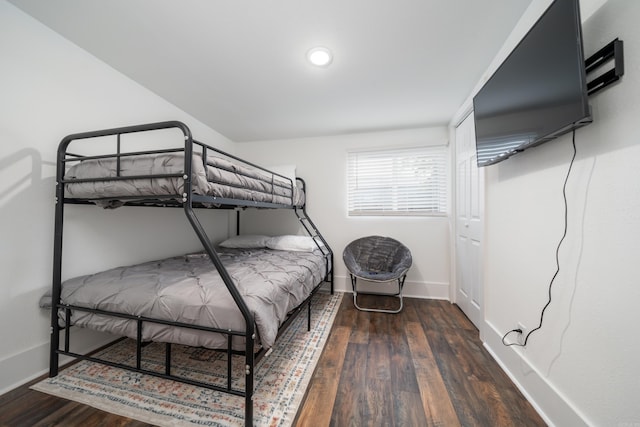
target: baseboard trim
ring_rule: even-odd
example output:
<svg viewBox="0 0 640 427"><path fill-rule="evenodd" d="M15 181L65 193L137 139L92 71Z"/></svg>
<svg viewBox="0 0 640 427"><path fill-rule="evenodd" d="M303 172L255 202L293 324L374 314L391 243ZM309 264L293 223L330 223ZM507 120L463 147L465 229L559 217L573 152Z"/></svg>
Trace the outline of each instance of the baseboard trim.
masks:
<svg viewBox="0 0 640 427"><path fill-rule="evenodd" d="M403 297L427 299L440 299L449 300L449 283L425 282L410 281L406 280L403 290ZM352 293L352 286L349 276L334 276L334 290L341 292ZM381 288L376 288L374 283L369 288L365 281L358 281L358 290L369 291L379 290ZM396 285L390 284L389 290L397 289Z"/></svg>
<svg viewBox="0 0 640 427"><path fill-rule="evenodd" d="M48 371L48 365L49 343L44 343L31 348L8 357L0 361L0 396L44 374Z"/></svg>
<svg viewBox="0 0 640 427"><path fill-rule="evenodd" d="M490 322L486 322L484 346L487 350L535 409L549 426L586 426L590 425L574 406L536 369L528 361L522 354L524 350L518 347L507 347L502 344L502 335Z"/></svg>
<svg viewBox="0 0 640 427"><path fill-rule="evenodd" d="M35 379L48 373L49 369L49 348L50 344L47 342L35 346L0 360L0 396ZM114 339L113 335L77 328L73 330L73 340L77 344L73 350L81 354L87 353L101 347ZM71 357L61 356L59 361L59 365L65 364L73 360Z"/></svg>

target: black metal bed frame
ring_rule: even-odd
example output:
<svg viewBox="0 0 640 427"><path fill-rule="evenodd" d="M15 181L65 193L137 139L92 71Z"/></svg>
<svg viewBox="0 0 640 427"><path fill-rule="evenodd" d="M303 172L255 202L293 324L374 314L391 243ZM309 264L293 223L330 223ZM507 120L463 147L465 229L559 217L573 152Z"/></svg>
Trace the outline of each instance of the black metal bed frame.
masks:
<svg viewBox="0 0 640 427"><path fill-rule="evenodd" d="M325 282L329 283L333 294L333 252L306 212L306 202L300 206L295 205L292 191L290 205L265 202L258 202L192 194L192 162L194 158L194 146L198 147L203 161L206 166L208 152L213 152L271 174L271 184L275 185L274 176L290 181L292 180L193 139L190 130L184 123L176 121L154 123L116 128L69 135L60 142L57 154L56 198L51 322L50 377L57 376L59 369L59 355L66 355L77 359L88 360L133 371L245 397L245 425L253 425L253 400L255 363L267 353L263 348L255 353L256 334L254 320L252 315L217 253L195 213L193 208L243 208L252 207L293 210L298 219L324 255L326 263L325 277L312 291L310 295L293 311L281 327L280 331L287 327L302 310L307 307L307 329L311 329L311 299ZM96 201L109 201L104 198L82 199L65 197L65 184L78 182L150 179L156 178L178 178L184 180L184 191L182 195L118 198L126 206L147 206L182 207L194 231L218 272L244 318L246 325L244 332L215 328L69 305L61 304L63 219L65 204L90 204ZM165 343L165 368L164 373L149 370L142 367L142 328L144 323L153 323L199 330L227 335L227 383L225 387L171 375L171 343ZM132 320L137 323L136 367L70 351L70 333L71 317L74 310ZM184 152L184 168L182 173L150 175L120 176L120 161L122 157L165 153ZM184 136L184 148L129 152L121 151L121 135L168 129L179 129ZM67 163L93 159L110 159L116 158L116 177L89 179L66 179L65 174ZM73 141L96 138L107 136L116 136L116 153L96 156L85 156L67 152L69 144ZM245 389L241 390L232 386L232 354L243 354L245 359ZM245 351L232 350L232 339L236 336L245 337ZM59 310L64 312L64 326L59 326ZM66 328L62 350L60 346L60 331ZM305 191L305 182L298 177ZM237 227L239 232L239 210Z"/></svg>

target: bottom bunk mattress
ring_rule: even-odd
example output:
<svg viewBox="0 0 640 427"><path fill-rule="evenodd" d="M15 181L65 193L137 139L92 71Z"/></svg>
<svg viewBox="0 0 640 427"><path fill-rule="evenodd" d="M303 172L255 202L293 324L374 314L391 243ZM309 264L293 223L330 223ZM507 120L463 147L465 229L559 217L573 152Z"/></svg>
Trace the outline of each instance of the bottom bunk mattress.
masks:
<svg viewBox="0 0 640 427"><path fill-rule="evenodd" d="M108 270L100 273L69 279L62 284L61 303L70 305L227 330L245 331L245 321L207 253L197 253ZM279 328L289 312L301 304L316 286L324 280L327 269L326 260L320 250L308 252L262 249L220 249L218 253L254 318L257 332L257 344L267 349L273 345ZM188 328L143 322L142 341L157 341L212 348L227 348L227 335ZM137 334L137 321L76 310L72 310L70 324L134 338ZM233 344L234 349L244 350L244 337L235 337ZM62 308L59 312L60 323L64 324L65 315Z"/></svg>

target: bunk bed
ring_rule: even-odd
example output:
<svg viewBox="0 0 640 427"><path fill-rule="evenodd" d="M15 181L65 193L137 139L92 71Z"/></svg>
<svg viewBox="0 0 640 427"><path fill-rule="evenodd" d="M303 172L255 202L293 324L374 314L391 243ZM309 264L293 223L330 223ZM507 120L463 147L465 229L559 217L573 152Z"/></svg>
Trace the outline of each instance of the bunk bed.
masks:
<svg viewBox="0 0 640 427"><path fill-rule="evenodd" d="M98 362L151 375L183 382L245 397L245 425L252 425L255 363L273 347L277 334L307 307L307 327L311 329L310 306L312 297L324 283L329 283L333 294L333 252L306 212L305 183L302 179L277 173L248 162L194 139L187 125L176 120L74 134L66 137L59 144L57 162L53 281L51 295L51 328L50 377L57 376L60 355ZM62 280L64 206L70 204L93 204L106 208L126 206L181 207L203 247L202 252L113 269L91 275ZM249 248L219 247L212 244L195 212L199 209L235 209L237 213L237 235L240 227L240 212L247 208L287 209L294 212L308 236L276 238L276 246L252 243ZM171 374L171 344L205 347L226 352L227 364L226 385L202 383ZM136 339L136 366L124 365L70 351L71 325L110 332ZM146 370L141 362L143 347L150 341L165 342L166 361L164 372ZM178 138L178 143L172 147L138 151L127 146L131 136L153 137L158 132ZM242 354L245 367L244 389L236 387L232 377L232 354ZM303 248L277 244L293 239L304 239ZM277 277L265 277L264 265L272 265ZM65 330L63 343L61 339L61 330Z"/></svg>

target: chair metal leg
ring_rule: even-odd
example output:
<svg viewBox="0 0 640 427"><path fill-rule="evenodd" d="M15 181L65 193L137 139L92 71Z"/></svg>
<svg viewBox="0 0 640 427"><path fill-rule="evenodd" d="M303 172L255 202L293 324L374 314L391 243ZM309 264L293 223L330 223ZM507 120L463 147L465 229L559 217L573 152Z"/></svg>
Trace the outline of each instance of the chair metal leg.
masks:
<svg viewBox="0 0 640 427"><path fill-rule="evenodd" d="M390 313L395 314L400 312L403 308L403 296L402 292L406 275L402 276L403 277L397 279L398 285L398 292L394 294L390 293L382 293L364 292L360 292L360 294L367 295L371 295L390 296L395 297L399 299L399 305L398 309L394 310L379 309L363 307L359 306L357 302L357 297L358 293L356 284L357 278L351 274L351 278L353 293L353 299L354 305L359 311L373 312Z"/></svg>

